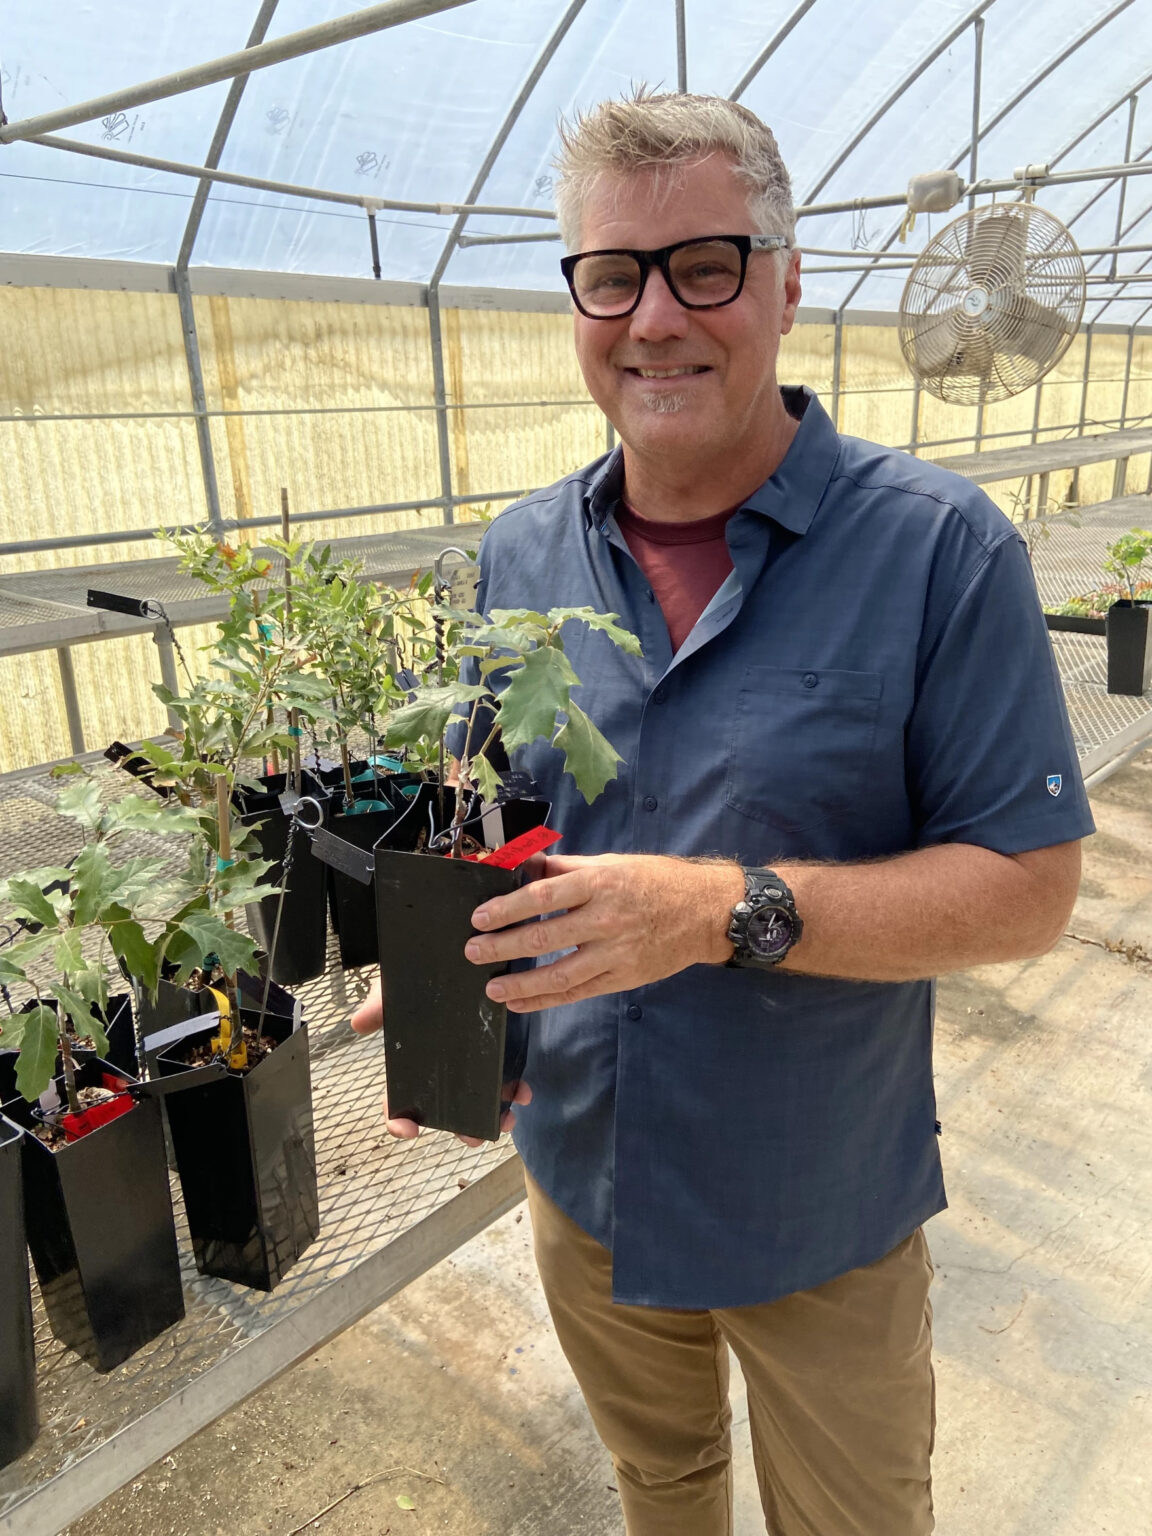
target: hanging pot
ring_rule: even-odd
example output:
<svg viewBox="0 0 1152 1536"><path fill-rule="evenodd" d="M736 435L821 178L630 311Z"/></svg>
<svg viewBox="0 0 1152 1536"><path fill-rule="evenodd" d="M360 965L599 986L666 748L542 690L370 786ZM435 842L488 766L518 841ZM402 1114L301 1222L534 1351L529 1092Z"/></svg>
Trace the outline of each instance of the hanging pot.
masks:
<svg viewBox="0 0 1152 1536"><path fill-rule="evenodd" d="M293 1028L293 1019L267 1014L261 1032L277 1041L276 1047L246 1072L231 1072L166 1095L169 1124L198 1271L270 1292L320 1231L307 1027ZM188 1071L190 1057L219 1030L218 1020L167 1046L155 1064L162 1077L175 1078ZM252 1026L259 1024L259 1011L241 1006L241 1021Z"/></svg>
<svg viewBox="0 0 1152 1536"><path fill-rule="evenodd" d="M1109 608L1105 617L1107 652L1107 692L1138 697L1147 691L1152 673L1152 649L1150 645L1149 607L1146 603L1120 599Z"/></svg>
<svg viewBox="0 0 1152 1536"><path fill-rule="evenodd" d="M23 1132L17 1125L0 1116L0 1469L21 1456L32 1444L38 1432L33 1331L24 1219L21 1165Z"/></svg>
<svg viewBox="0 0 1152 1536"><path fill-rule="evenodd" d="M262 858L274 861L266 879L278 885L283 881L283 863L291 836L292 844L290 866L282 902L278 894L246 907L249 931L268 955L273 981L291 986L317 977L324 973L326 958L326 869L313 855L307 832L293 821L285 774L260 778L258 790L236 789L233 800L242 822L255 828ZM321 784L306 771L301 777L302 793L327 806L327 793ZM280 909L279 929L275 926Z"/></svg>
<svg viewBox="0 0 1152 1536"><path fill-rule="evenodd" d="M409 775L397 775L390 779L380 778L378 794L386 800L386 808L350 811L341 796L340 807L328 822L332 834L369 856L376 846L413 850L429 830L428 812L437 794L436 788ZM375 964L379 958L376 925L374 882L370 877L368 886L335 864L330 869L330 892L333 924L338 940L341 964L345 969ZM379 799L374 795L372 803L379 806ZM405 788L415 791L410 795L405 794Z"/></svg>
<svg viewBox="0 0 1152 1536"><path fill-rule="evenodd" d="M87 1113L78 1138L52 1149L31 1133L23 1138L23 1178L27 1237L50 1327L54 1335L101 1373L113 1369L185 1315L159 1107L154 1099L121 1098ZM78 1087L101 1086L120 1092L134 1080L98 1058L77 1059L75 1074ZM38 1123L32 1106L15 1097L3 1107L7 1117L30 1132ZM56 1102L63 1102L63 1080L54 1080Z"/></svg>

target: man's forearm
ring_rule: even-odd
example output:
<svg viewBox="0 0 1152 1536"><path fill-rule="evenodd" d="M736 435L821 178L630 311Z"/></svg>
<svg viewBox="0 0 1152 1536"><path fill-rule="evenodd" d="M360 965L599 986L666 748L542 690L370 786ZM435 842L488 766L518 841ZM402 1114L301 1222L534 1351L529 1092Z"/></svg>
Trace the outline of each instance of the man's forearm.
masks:
<svg viewBox="0 0 1152 1536"><path fill-rule="evenodd" d="M783 963L786 969L810 974L878 981L921 979L986 963L1029 957L1048 951L1063 932L1074 902L1079 879L1080 847L1076 842L1007 857L970 844L947 844L872 863L823 865L778 863L772 865L792 889L804 927L803 937Z"/></svg>

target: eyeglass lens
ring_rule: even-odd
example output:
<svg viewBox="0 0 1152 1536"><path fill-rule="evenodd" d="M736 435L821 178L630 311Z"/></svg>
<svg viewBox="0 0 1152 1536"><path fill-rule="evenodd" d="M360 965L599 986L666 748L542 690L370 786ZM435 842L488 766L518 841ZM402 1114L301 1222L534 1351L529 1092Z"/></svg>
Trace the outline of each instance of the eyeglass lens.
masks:
<svg viewBox="0 0 1152 1536"><path fill-rule="evenodd" d="M712 239L693 242L672 252L668 262L668 277L675 296L686 305L706 306L721 304L732 299L739 290L742 276L741 251L728 241ZM622 314L635 305L643 278L641 263L628 253L590 253L576 262L572 280L579 303L587 311L599 316Z"/></svg>

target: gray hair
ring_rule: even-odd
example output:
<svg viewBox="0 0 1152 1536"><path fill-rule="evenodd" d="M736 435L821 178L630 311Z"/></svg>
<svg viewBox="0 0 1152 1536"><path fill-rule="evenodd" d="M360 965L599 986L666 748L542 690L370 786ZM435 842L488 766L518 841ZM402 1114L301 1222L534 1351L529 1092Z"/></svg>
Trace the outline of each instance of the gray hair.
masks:
<svg viewBox="0 0 1152 1536"><path fill-rule="evenodd" d="M772 132L750 109L721 97L652 92L642 85L628 98L606 101L560 125L561 151L557 158L556 211L564 244L570 252L578 248L583 205L594 182L605 173L625 175L644 169L673 172L718 151L732 158L734 173L747 185L749 213L759 233L785 235L791 248L796 234L790 179Z"/></svg>

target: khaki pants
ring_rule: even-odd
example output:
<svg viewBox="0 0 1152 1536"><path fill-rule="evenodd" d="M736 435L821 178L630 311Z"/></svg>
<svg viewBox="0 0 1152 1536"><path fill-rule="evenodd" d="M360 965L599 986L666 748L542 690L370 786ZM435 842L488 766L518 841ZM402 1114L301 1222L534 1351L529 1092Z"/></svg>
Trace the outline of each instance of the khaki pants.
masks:
<svg viewBox="0 0 1152 1536"><path fill-rule="evenodd" d="M686 1311L612 1304L610 1253L568 1218L528 1175L526 1181L539 1271L558 1338L575 1374L597 1430L613 1458L629 1536L731 1536L732 1498L727 1345L735 1352L745 1375L756 1473L769 1536L927 1536L934 1528L929 1470L935 1423L928 1291L933 1272L925 1238L919 1230L876 1263L769 1304L710 1311Z"/></svg>

